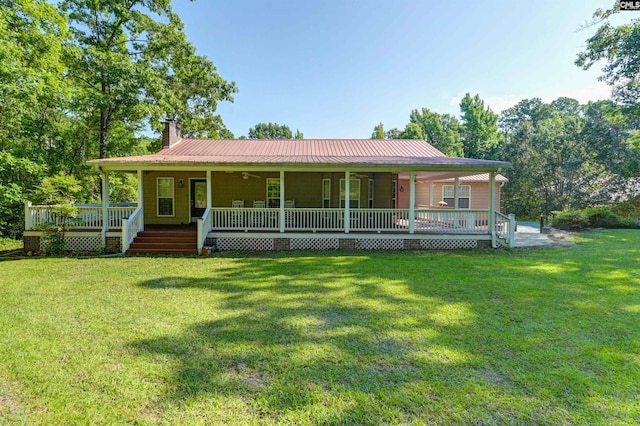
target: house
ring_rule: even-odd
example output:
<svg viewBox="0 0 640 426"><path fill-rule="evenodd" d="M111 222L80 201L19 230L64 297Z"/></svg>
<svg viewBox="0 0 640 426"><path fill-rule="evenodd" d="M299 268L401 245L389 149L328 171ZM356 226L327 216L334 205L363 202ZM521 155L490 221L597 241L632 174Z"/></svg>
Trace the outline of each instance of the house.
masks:
<svg viewBox="0 0 640 426"><path fill-rule="evenodd" d="M372 249L436 249L510 246L515 219L499 212L499 188L505 179L498 173L512 166L507 162L448 157L423 140L344 140L314 139L292 140L215 140L182 138L178 123L169 120L163 132L163 149L155 154L88 161L103 177L103 203L95 206L79 206L82 221L67 237L69 247L79 249L104 249L109 252L201 253L211 247L223 250ZM116 171L135 173L138 179L138 201L133 206L111 206L109 199L109 174ZM25 250L32 250L45 244L40 227L56 218L49 213L52 206L33 206L28 203L25 208Z"/></svg>

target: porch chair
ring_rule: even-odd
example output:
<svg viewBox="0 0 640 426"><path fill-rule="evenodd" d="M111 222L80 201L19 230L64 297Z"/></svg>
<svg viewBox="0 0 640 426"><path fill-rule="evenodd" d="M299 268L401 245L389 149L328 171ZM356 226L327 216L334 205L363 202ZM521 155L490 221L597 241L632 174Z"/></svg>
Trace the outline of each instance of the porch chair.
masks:
<svg viewBox="0 0 640 426"><path fill-rule="evenodd" d="M264 223L264 218L262 210L257 212L251 212L252 216L252 222L254 227L263 227ZM264 209L265 207L265 201L263 200L254 200L253 203L253 208L260 209Z"/></svg>
<svg viewBox="0 0 640 426"><path fill-rule="evenodd" d="M243 211L232 211L230 215L230 225L235 228L242 227L244 222L243 217ZM237 209L244 208L244 200L232 200L232 208Z"/></svg>

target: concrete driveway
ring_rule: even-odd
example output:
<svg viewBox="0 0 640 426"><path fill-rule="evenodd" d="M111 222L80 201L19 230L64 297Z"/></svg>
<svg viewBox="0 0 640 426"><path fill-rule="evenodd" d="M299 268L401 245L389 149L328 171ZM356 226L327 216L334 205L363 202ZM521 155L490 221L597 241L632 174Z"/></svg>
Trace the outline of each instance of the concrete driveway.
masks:
<svg viewBox="0 0 640 426"><path fill-rule="evenodd" d="M574 247L576 244L570 241L571 234L567 232L554 229L553 228L551 234L541 234L540 231L539 223L533 222L522 222L518 221L517 230L515 233L514 243L514 247L556 247L560 246L565 247Z"/></svg>

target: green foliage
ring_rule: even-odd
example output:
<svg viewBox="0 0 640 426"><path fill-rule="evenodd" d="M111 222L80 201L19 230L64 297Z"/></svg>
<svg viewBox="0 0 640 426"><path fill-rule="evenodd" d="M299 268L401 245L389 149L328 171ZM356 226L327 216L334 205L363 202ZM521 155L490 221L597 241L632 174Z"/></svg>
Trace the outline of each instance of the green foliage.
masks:
<svg viewBox="0 0 640 426"><path fill-rule="evenodd" d="M58 205L75 203L77 197L83 189L83 187L80 182L74 176L70 176L62 173L55 176L47 177L44 178L42 183L36 190L34 194L34 201L40 204L47 204Z"/></svg>
<svg viewBox="0 0 640 426"><path fill-rule="evenodd" d="M485 106L484 102L477 93L473 98L467 93L460 103L462 125L460 130L464 149L464 157L468 158L487 159L497 159L499 150L503 141L498 132L498 115L492 112L490 108Z"/></svg>
<svg viewBox="0 0 640 426"><path fill-rule="evenodd" d="M371 136L371 139L385 139L386 135L385 134L383 123L380 123L374 127L374 130Z"/></svg>
<svg viewBox="0 0 640 426"><path fill-rule="evenodd" d="M594 35L588 39L586 49L578 54L575 64L586 70L590 68L595 64L604 60L605 64L602 69L603 74L600 79L613 86L613 95L618 102L626 107L629 114L636 118L640 118L640 19L632 19L629 23L617 26L612 25L608 20L612 15L619 12L619 7L608 10L597 9L593 17L593 23L601 24Z"/></svg>
<svg viewBox="0 0 640 426"><path fill-rule="evenodd" d="M276 123L259 123L249 129L248 138L251 139L303 139L303 133L296 129L295 137L290 128L286 125L280 125Z"/></svg>
<svg viewBox="0 0 640 426"><path fill-rule="evenodd" d="M635 197L616 204L611 207L611 210L615 213L625 218L633 220L640 222L640 196Z"/></svg>
<svg viewBox="0 0 640 426"><path fill-rule="evenodd" d="M559 213L553 220L553 226L559 229L574 231L581 231L588 228L605 228L609 229L624 228L640 228L640 225L634 220L624 218L617 214L609 208L589 208L582 210L574 210Z"/></svg>
<svg viewBox="0 0 640 426"><path fill-rule="evenodd" d="M559 213L553 218L552 225L556 228L564 230L573 231L581 231L588 227L589 223L587 218L584 212L580 210L574 210L570 211L564 212Z"/></svg>
<svg viewBox="0 0 640 426"><path fill-rule="evenodd" d="M449 114L440 114L433 112L426 108L420 110L414 109L410 115L410 121L403 131L398 137L402 139L424 139L447 156L458 157L463 156L463 146L460 135L460 124L458 120Z"/></svg>

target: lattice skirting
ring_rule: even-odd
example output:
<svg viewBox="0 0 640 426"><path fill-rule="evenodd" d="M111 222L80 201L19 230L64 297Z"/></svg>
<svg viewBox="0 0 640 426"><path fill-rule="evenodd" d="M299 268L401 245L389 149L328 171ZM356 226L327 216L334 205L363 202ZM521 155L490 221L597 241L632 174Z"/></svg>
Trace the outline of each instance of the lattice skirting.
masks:
<svg viewBox="0 0 640 426"><path fill-rule="evenodd" d="M404 241L401 239L356 239L355 246L356 250L404 250Z"/></svg>
<svg viewBox="0 0 640 426"><path fill-rule="evenodd" d="M474 249L478 247L478 242L475 240L420 240L420 248L427 250L444 250L467 249Z"/></svg>
<svg viewBox="0 0 640 426"><path fill-rule="evenodd" d="M217 238L217 249L224 251L269 251L274 249L274 243L272 238Z"/></svg>
<svg viewBox="0 0 640 426"><path fill-rule="evenodd" d="M300 238L299 238L295 239L291 239L290 246L290 250L337 250L339 247L339 240L337 239Z"/></svg>
<svg viewBox="0 0 640 426"><path fill-rule="evenodd" d="M66 242L65 250L69 251L78 252L92 252L97 251L102 249L102 240L100 236L95 237L83 236L73 236L65 235L65 244ZM40 248L44 250L48 249L49 243L45 237L40 239Z"/></svg>

